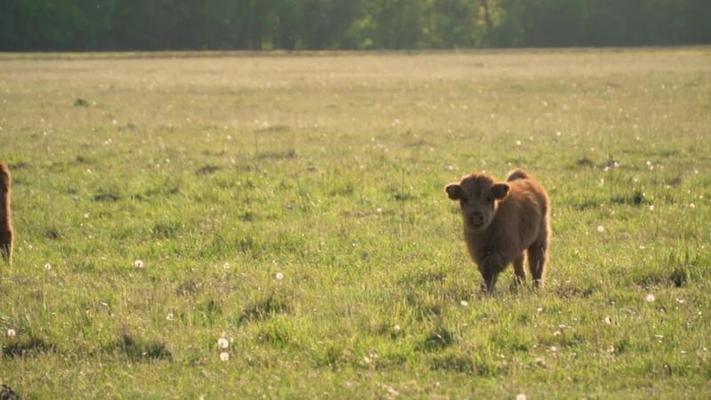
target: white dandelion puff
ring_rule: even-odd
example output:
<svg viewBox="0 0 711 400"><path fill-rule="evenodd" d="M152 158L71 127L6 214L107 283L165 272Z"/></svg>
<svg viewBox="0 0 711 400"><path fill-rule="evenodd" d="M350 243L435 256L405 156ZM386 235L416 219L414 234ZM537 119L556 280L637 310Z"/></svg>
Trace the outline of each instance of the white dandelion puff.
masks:
<svg viewBox="0 0 711 400"><path fill-rule="evenodd" d="M612 323L612 319L608 316L606 316L604 320L604 323L607 325L611 325Z"/></svg>
<svg viewBox="0 0 711 400"><path fill-rule="evenodd" d="M277 272L275 275L275 279L279 281L283 280L284 278L284 274L281 272Z"/></svg>
<svg viewBox="0 0 711 400"><path fill-rule="evenodd" d="M697 206L693 203L690 203L689 206L690 208L695 209L696 207Z"/></svg>
<svg viewBox="0 0 711 400"><path fill-rule="evenodd" d="M226 338L222 337L220 337L217 342L219 348L222 349L227 349L229 346L229 342Z"/></svg>
<svg viewBox="0 0 711 400"><path fill-rule="evenodd" d="M45 263L44 265L44 269L48 271L50 271L52 269L52 265L49 263Z"/></svg>
<svg viewBox="0 0 711 400"><path fill-rule="evenodd" d="M230 358L230 354L227 352L221 352L219 356L220 360L223 361L228 361Z"/></svg>
<svg viewBox="0 0 711 400"><path fill-rule="evenodd" d="M468 302L465 300L461 300L460 302L461 306L466 307L468 306Z"/></svg>
<svg viewBox="0 0 711 400"><path fill-rule="evenodd" d="M654 295L650 293L645 296L645 301L648 302L653 302L657 299L656 298Z"/></svg>
<svg viewBox="0 0 711 400"><path fill-rule="evenodd" d="M393 330L395 333L400 332L401 328L398 324L396 324L393 326Z"/></svg>
<svg viewBox="0 0 711 400"><path fill-rule="evenodd" d="M597 231L600 233L604 232L605 229L604 226L600 225L597 227Z"/></svg>
<svg viewBox="0 0 711 400"><path fill-rule="evenodd" d="M174 319L174 315L171 311L171 313L168 313L166 317L166 320L171 321L175 320Z"/></svg>
<svg viewBox="0 0 711 400"><path fill-rule="evenodd" d="M145 264L143 260L138 259L134 261L133 265L135 268L142 269L145 267Z"/></svg>
<svg viewBox="0 0 711 400"><path fill-rule="evenodd" d="M11 329L7 329L7 336L11 338L16 336L16 331L14 329L10 328Z"/></svg>

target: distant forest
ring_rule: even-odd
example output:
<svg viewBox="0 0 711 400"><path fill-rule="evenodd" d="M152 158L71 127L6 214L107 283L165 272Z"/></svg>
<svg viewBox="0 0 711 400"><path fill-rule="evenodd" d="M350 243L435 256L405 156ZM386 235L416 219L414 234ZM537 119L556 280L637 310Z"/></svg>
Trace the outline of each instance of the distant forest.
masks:
<svg viewBox="0 0 711 400"><path fill-rule="evenodd" d="M306 49L404 49L506 47L604 46L711 44L711 0L0 0L0 51L169 50L207 49L215 50Z"/></svg>

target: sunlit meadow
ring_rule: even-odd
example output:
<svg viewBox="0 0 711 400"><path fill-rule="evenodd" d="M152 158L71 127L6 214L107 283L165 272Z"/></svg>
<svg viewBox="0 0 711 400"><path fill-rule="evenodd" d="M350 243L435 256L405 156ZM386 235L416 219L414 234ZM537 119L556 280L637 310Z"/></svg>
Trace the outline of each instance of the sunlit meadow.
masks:
<svg viewBox="0 0 711 400"><path fill-rule="evenodd" d="M15 262L0 266L0 380L25 398L517 398L706 398L711 391L711 49L703 48L662 49L408 53L220 54L0 54L0 159L10 164L14 179ZM466 254L457 208L444 196L443 185L477 169L501 179L514 167L525 167L545 185L552 199L553 244L545 291L511 290L513 270L504 272L493 297L478 293L479 275Z"/></svg>

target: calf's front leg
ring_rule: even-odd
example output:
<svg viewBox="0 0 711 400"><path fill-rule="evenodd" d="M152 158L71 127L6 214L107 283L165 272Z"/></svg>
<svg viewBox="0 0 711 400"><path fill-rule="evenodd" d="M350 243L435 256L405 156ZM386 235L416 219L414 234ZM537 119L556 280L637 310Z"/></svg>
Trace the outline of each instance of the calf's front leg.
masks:
<svg viewBox="0 0 711 400"><path fill-rule="evenodd" d="M493 252L484 258L479 266L479 269L484 281L482 285L482 290L491 293L494 291L495 284L499 273L504 270L508 262L502 255L496 252Z"/></svg>

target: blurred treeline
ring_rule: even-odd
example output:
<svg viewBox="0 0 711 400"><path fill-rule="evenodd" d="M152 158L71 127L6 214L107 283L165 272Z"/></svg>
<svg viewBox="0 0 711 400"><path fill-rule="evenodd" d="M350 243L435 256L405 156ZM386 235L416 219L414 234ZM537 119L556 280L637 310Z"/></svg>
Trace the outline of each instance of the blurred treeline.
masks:
<svg viewBox="0 0 711 400"><path fill-rule="evenodd" d="M665 45L711 43L711 0L0 0L0 51L49 50L283 49L408 49L433 48Z"/></svg>

